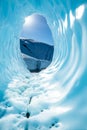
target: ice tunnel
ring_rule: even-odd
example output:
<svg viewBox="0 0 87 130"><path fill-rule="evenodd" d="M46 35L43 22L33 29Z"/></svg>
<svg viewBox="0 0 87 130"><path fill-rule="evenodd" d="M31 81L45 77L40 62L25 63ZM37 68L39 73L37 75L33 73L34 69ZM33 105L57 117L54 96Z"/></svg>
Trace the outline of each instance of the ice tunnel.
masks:
<svg viewBox="0 0 87 130"><path fill-rule="evenodd" d="M63 0L59 1L60 0L52 0L48 1L44 0L0 0L0 130L78 130L87 129L87 122L86 124L87 116L87 100L86 102L87 96L87 60L86 56L87 52L87 0L80 0L76 1L68 0L67 1ZM49 26L51 30L54 42L54 53L53 57L52 62L49 67L37 74L33 74L28 71L24 62L21 56L20 45L20 41L19 39L21 31L21 27L23 26L24 20L25 17L30 15L34 13L40 14L45 17Z"/></svg>

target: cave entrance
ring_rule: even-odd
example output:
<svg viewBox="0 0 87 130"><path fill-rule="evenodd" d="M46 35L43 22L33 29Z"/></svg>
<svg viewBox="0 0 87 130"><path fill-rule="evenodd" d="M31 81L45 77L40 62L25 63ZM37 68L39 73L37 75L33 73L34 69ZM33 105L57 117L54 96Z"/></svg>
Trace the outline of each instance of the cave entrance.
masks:
<svg viewBox="0 0 87 130"><path fill-rule="evenodd" d="M22 57L24 60L27 66L27 69L31 72L39 72L44 69L48 67L51 64L53 56L54 48L52 34L50 29L47 23L46 18L41 15L37 14L33 14L33 15L26 17L23 26L21 33L20 40L20 47L22 55Z"/></svg>

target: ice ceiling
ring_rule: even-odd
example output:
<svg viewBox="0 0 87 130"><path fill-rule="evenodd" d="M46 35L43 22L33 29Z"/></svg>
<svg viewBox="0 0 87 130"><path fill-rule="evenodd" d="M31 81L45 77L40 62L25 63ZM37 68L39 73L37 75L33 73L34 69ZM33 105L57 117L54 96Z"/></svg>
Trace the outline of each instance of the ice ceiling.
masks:
<svg viewBox="0 0 87 130"><path fill-rule="evenodd" d="M48 1L44 0L0 0L0 130L50 130L48 129L55 130L68 130L68 129L72 130L87 129L87 123L86 125L87 115L87 79L86 81L87 73L87 62L86 58L87 50L87 6L87 0L80 0L76 1L68 0L67 1L63 0L59 1L60 0L52 0ZM54 55L53 60L50 66L45 70L38 74L33 74L29 73L23 60L21 56L19 40L21 29L23 25L25 17L30 15L36 13L43 15L47 20L49 26L52 32L53 37L54 41ZM26 118L26 114L28 111L30 114L30 118Z"/></svg>

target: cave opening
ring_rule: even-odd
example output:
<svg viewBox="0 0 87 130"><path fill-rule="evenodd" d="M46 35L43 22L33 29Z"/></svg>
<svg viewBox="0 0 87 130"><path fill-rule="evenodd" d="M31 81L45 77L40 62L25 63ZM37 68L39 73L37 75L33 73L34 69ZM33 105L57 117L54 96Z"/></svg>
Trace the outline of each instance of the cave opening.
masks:
<svg viewBox="0 0 87 130"><path fill-rule="evenodd" d="M47 21L45 17L39 14L32 14L32 15L25 17L25 22L24 22L20 37L20 48L23 60L24 60L27 66L27 68L30 72L34 72L37 73L44 69L45 69L51 64L53 56L54 50L54 43L51 31L47 23Z"/></svg>

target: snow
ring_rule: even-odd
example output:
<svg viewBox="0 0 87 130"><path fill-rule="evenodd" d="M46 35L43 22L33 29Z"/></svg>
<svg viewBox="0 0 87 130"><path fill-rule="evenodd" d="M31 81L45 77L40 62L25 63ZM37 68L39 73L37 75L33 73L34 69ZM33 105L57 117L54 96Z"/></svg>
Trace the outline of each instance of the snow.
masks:
<svg viewBox="0 0 87 130"><path fill-rule="evenodd" d="M19 0L15 1L7 0L1 0L0 3L0 130L87 130L87 100L86 102L87 96L87 57L86 59L87 50L87 0L72 1L72 0L67 1L61 0L62 1L56 0L52 0L48 1L42 0L25 0L21 1ZM47 68L39 73L30 73L27 69L27 67L22 58L20 48L20 39L21 28L24 23L24 18L34 13L36 13L44 16L47 20L47 22L52 32L53 37L54 41L54 53L53 57L52 62ZM80 16L78 15L79 11L79 7L84 7ZM27 111L30 113L30 117L28 119L26 116ZM70 22L73 17L73 23Z"/></svg>
<svg viewBox="0 0 87 130"><path fill-rule="evenodd" d="M27 69L31 72L38 72L48 67L51 63L53 55L54 49L55 48L51 45L48 45L44 43L40 42L36 42L35 40L27 39L22 39L21 37L20 42L20 47L22 54L22 56L27 66Z"/></svg>

